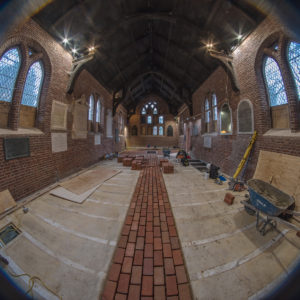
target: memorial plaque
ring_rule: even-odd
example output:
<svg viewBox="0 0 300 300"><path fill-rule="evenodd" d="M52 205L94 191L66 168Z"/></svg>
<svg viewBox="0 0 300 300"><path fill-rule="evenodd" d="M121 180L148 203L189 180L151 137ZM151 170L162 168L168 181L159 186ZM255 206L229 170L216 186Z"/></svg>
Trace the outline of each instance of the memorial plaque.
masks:
<svg viewBox="0 0 300 300"><path fill-rule="evenodd" d="M207 148L212 148L212 137L210 136L204 136L204 147Z"/></svg>
<svg viewBox="0 0 300 300"><path fill-rule="evenodd" d="M52 104L51 123L51 129L58 130L66 130L67 124L67 109L68 105L64 103L55 101L54 100Z"/></svg>
<svg viewBox="0 0 300 300"><path fill-rule="evenodd" d="M53 133L51 134L52 148L52 152L54 153L67 151L67 133Z"/></svg>
<svg viewBox="0 0 300 300"><path fill-rule="evenodd" d="M75 102L73 112L73 119L72 138L75 139L86 139L88 130L87 127L88 106L84 101L84 99L80 99Z"/></svg>
<svg viewBox="0 0 300 300"><path fill-rule="evenodd" d="M30 149L29 138L27 137L25 138L4 138L4 144L5 158L6 160L10 160L15 158L28 157L30 156Z"/></svg>
<svg viewBox="0 0 300 300"><path fill-rule="evenodd" d="M101 143L101 134L99 133L97 134L95 134L94 139L94 144L96 145L100 145Z"/></svg>

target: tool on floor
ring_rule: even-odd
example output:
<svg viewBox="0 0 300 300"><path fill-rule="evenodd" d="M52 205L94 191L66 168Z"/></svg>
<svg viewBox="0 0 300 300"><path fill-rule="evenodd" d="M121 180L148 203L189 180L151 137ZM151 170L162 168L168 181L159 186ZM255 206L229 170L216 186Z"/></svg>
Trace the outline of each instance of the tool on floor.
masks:
<svg viewBox="0 0 300 300"><path fill-rule="evenodd" d="M224 200L224 202L228 204L228 205L232 205L235 198L235 196L234 196L230 193L226 193Z"/></svg>
<svg viewBox="0 0 300 300"><path fill-rule="evenodd" d="M242 159L239 164L237 169L233 176L230 180L228 184L229 184L229 189L235 191L242 191L246 189L243 180L242 180L244 176L249 159L252 152L253 146L255 142L257 136L257 132L255 130ZM244 170L243 172L240 180L239 181L238 176L243 169L244 167Z"/></svg>

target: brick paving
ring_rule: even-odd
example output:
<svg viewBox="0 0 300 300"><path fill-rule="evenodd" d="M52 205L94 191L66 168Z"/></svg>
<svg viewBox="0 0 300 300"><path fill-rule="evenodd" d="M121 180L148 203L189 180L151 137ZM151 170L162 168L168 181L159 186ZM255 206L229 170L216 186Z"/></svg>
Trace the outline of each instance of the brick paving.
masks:
<svg viewBox="0 0 300 300"><path fill-rule="evenodd" d="M155 155L149 155L147 166L141 171L137 184L115 253L108 274L106 283L104 287L101 299L105 300L120 299L126 299L130 300L141 299L178 299L187 300L192 299L189 282L177 233L174 220L162 174Z"/></svg>

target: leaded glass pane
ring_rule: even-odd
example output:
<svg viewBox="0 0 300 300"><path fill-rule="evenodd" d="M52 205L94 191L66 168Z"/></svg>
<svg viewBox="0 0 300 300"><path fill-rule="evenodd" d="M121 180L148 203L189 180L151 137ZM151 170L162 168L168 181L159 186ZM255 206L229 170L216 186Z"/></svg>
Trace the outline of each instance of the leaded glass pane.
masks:
<svg viewBox="0 0 300 300"><path fill-rule="evenodd" d="M21 61L18 49L17 48L13 48L9 50L2 56L2 57L0 61L0 101L2 101L11 102L13 95L15 84L20 66Z"/></svg>
<svg viewBox="0 0 300 300"><path fill-rule="evenodd" d="M288 53L288 58L295 82L297 89L298 96L298 100L300 100L300 44L295 42L291 42L289 46Z"/></svg>
<svg viewBox="0 0 300 300"><path fill-rule="evenodd" d="M207 98L205 101L205 110L209 110L209 102Z"/></svg>
<svg viewBox="0 0 300 300"><path fill-rule="evenodd" d="M153 114L157 114L158 112L156 106L153 110Z"/></svg>
<svg viewBox="0 0 300 300"><path fill-rule="evenodd" d="M100 123L100 119L101 107L100 100L97 101L96 114L96 122Z"/></svg>
<svg viewBox="0 0 300 300"><path fill-rule="evenodd" d="M159 116L159 124L163 124L164 122L164 117L163 116Z"/></svg>
<svg viewBox="0 0 300 300"><path fill-rule="evenodd" d="M146 113L146 109L144 107L142 110L142 114L145 115Z"/></svg>
<svg viewBox="0 0 300 300"><path fill-rule="evenodd" d="M44 74L41 62L38 61L31 65L31 66L27 74L27 75L23 92L21 104L29 106L36 107L38 106L39 98Z"/></svg>
<svg viewBox="0 0 300 300"><path fill-rule="evenodd" d="M206 111L205 114L205 122L208 123L210 122L210 111Z"/></svg>
<svg viewBox="0 0 300 300"><path fill-rule="evenodd" d="M217 99L215 94L213 94L212 97L212 106L216 106L217 104Z"/></svg>
<svg viewBox="0 0 300 300"><path fill-rule="evenodd" d="M150 124L152 123L152 118L153 117L149 116L147 118L147 123Z"/></svg>
<svg viewBox="0 0 300 300"><path fill-rule="evenodd" d="M162 136L163 134L163 127L161 125L159 128L159 135Z"/></svg>
<svg viewBox="0 0 300 300"><path fill-rule="evenodd" d="M94 99L93 95L91 95L89 101L89 113L88 118L91 122L93 120L94 104Z"/></svg>
<svg viewBox="0 0 300 300"><path fill-rule="evenodd" d="M269 57L265 60L264 68L264 72L265 78L267 85L270 103L271 107L272 106L282 105L287 103L287 98L284 85L280 71L279 67L275 60Z"/></svg>
<svg viewBox="0 0 300 300"><path fill-rule="evenodd" d="M157 135L157 126L154 126L153 129L153 135Z"/></svg>

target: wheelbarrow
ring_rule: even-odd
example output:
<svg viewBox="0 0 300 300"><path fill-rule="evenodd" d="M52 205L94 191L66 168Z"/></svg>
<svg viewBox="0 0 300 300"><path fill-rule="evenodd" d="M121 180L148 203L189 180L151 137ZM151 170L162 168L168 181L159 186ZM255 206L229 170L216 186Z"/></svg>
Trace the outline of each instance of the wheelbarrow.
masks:
<svg viewBox="0 0 300 300"><path fill-rule="evenodd" d="M300 216L300 212L294 211L295 207L295 201L293 197L287 194L268 183L258 179L252 179L247 182L249 193L250 199L241 201L244 206L247 213L251 215L256 215L256 228L263 236L267 232L268 224L272 228L277 228L277 222L282 224L296 231L300 231L300 228L289 222L286 220L293 216ZM264 218L259 214L262 213L266 215L266 218Z"/></svg>

